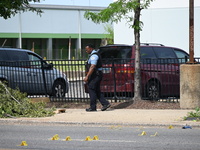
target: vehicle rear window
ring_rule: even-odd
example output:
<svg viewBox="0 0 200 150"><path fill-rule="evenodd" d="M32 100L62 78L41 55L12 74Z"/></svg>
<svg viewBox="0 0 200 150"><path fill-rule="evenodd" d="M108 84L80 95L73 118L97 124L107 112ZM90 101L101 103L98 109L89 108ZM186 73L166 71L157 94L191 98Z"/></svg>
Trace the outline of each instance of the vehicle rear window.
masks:
<svg viewBox="0 0 200 150"><path fill-rule="evenodd" d="M100 48L99 52L101 56L104 63L105 63L105 59L108 64L109 61L109 64L111 60L114 59L114 61L119 63L124 60L128 58L128 59L131 58L132 52L132 47L130 46L115 46L111 47L104 47Z"/></svg>
<svg viewBox="0 0 200 150"><path fill-rule="evenodd" d="M132 47L125 47L115 46L113 47L108 47L100 49L100 51L99 51L101 55L102 59L105 58L118 58L122 59L131 58Z"/></svg>

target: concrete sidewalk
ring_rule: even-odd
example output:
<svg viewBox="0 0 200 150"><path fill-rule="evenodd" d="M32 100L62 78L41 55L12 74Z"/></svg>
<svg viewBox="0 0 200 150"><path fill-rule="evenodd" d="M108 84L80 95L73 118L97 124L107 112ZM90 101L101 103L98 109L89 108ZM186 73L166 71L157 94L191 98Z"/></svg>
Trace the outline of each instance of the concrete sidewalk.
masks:
<svg viewBox="0 0 200 150"><path fill-rule="evenodd" d="M190 125L194 127L200 127L200 122L188 121L183 121L183 117L187 115L187 113L192 111L194 110L160 110L132 109L110 109L106 111L101 112L103 111L98 110L97 112L87 112L83 109L65 109L67 110L63 113L58 113L51 117L39 118L2 118L0 119L0 123L46 123L51 124L49 123L55 124L86 125L119 125L150 126L170 126L168 125L179 126Z"/></svg>

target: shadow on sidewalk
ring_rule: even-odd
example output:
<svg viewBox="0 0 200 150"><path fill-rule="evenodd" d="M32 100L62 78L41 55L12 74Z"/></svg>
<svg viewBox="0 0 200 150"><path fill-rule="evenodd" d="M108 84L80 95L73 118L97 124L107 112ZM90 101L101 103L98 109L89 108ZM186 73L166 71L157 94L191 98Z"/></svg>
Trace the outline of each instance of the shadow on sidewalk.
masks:
<svg viewBox="0 0 200 150"><path fill-rule="evenodd" d="M112 107L114 109L120 109L125 108L133 104L134 101L131 100L131 101L124 102Z"/></svg>

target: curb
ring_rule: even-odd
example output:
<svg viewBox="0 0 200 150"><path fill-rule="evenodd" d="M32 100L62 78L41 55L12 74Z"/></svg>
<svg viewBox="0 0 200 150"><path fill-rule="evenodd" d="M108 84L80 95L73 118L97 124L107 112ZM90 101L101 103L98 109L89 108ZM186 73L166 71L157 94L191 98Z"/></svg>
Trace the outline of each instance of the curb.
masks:
<svg viewBox="0 0 200 150"><path fill-rule="evenodd" d="M73 122L51 121L40 121L20 120L0 120L0 124L8 124L12 123L21 124L29 124L36 125L40 124L45 125L65 125L82 126L111 126L115 125L120 126L124 126L131 127L129 126L139 127L143 126L144 127L169 127L171 125L175 127L179 127L181 128L186 124L156 124L140 123L102 123L96 122L98 123L90 122ZM200 128L200 124L198 125L192 125L192 128Z"/></svg>

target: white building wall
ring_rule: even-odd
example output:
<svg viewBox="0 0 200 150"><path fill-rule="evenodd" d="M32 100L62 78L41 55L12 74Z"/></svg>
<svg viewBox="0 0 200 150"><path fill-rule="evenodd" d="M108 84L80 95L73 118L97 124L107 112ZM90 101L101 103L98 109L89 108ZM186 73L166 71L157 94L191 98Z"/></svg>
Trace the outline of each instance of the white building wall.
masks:
<svg viewBox="0 0 200 150"><path fill-rule="evenodd" d="M169 46L177 47L189 52L189 0L157 0L153 2L152 1L150 9L142 10L141 20L144 24L143 29L141 33L141 43L160 43L164 45ZM134 44L134 40L133 29L130 29L125 20L119 23L114 25L114 31L115 35L114 39L115 43L126 44ZM194 48L195 56L200 56L200 20L199 22L200 16L200 1L195 1L195 7L194 30L195 34L194 36L195 40L195 44Z"/></svg>
<svg viewBox="0 0 200 150"><path fill-rule="evenodd" d="M77 6L77 10L73 10L69 8L69 9L47 9L43 9L41 10L45 13L42 13L41 17L35 13L31 12L29 12L21 13L21 32L24 33L58 33L56 34L65 33L69 33L78 34L79 32L79 24L81 24L81 33L90 34L104 34L105 32L104 28L104 24L97 24L93 22L90 20L85 19L84 16L85 10L79 10ZM6 20L1 17L0 20L0 33L19 33L19 14L16 14L15 16ZM88 7L89 8L84 8L86 9L90 8ZM79 14L80 11L80 16Z"/></svg>
<svg viewBox="0 0 200 150"><path fill-rule="evenodd" d="M86 33L91 34L96 33L101 34L105 34L105 30L104 27L106 23L103 23L97 24L90 20L85 19L84 16L85 11L81 11L80 13L81 19L80 18L81 22L82 25L81 26L82 33Z"/></svg>

